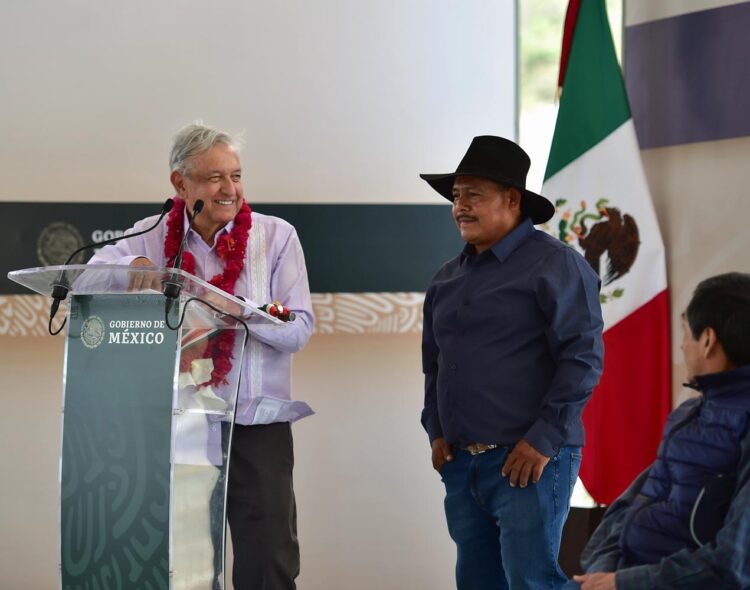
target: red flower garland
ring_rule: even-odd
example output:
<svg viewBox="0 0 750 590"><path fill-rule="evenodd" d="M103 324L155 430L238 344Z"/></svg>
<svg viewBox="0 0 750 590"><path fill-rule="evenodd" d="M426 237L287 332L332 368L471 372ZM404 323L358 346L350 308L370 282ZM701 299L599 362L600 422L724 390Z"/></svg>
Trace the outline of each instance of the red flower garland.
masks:
<svg viewBox="0 0 750 590"><path fill-rule="evenodd" d="M218 238L216 245L217 254L224 263L224 271L211 278L208 282L230 294L234 294L234 288L244 266L249 232L252 225L251 210L248 203L244 202L235 218L232 230ZM210 381L199 385L216 385L228 383L225 377L232 369L232 354L236 330L224 330L209 340L203 358L211 358L214 363ZM173 264L183 238L185 200L174 196L174 205L168 216L164 252L169 267ZM181 268L191 274L195 274L195 257L185 249L182 256Z"/></svg>

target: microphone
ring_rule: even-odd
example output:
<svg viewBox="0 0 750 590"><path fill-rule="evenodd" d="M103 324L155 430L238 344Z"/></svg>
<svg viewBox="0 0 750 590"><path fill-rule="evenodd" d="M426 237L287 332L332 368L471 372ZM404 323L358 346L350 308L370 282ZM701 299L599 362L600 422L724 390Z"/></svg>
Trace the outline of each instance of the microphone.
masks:
<svg viewBox="0 0 750 590"><path fill-rule="evenodd" d="M179 295L182 288L182 279L179 275L172 273L167 280L163 280L163 293L167 299L166 304L166 314L168 315L175 300ZM193 205L193 211L187 232L185 231L177 254L171 268L179 269L182 263L183 253L185 248L188 235L191 229L193 229L196 218L202 210L204 205L204 201L198 198Z"/></svg>
<svg viewBox="0 0 750 590"><path fill-rule="evenodd" d="M72 252L63 265L67 267L76 255L85 250L114 243L123 239L127 239L145 234L155 229L174 206L174 200L170 197L163 204L161 213L157 221L147 229L127 235L85 245ZM66 271L63 269L57 281L52 284L53 289L51 295L53 300L50 309L50 318L48 330L51 335L55 335L59 333L65 325L65 320L57 331L53 332L51 328L52 321L59 308L61 302L66 299L70 286L66 276Z"/></svg>
<svg viewBox="0 0 750 590"><path fill-rule="evenodd" d="M193 205L193 211L188 230L183 236L178 252L172 267L178 269L181 267L183 254L189 232L194 226L195 219L202 210L204 205L204 201L198 198Z"/></svg>

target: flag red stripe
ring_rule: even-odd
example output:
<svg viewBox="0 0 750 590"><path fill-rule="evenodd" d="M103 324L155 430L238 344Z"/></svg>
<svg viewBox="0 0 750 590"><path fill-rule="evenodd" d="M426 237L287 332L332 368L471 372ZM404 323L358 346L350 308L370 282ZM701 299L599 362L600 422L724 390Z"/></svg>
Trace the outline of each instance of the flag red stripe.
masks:
<svg viewBox="0 0 750 590"><path fill-rule="evenodd" d="M604 333L605 355L602 378L584 412L583 416L587 439L580 476L589 493L599 504L610 504L655 457L665 419L671 408L671 373L668 290L665 290Z"/></svg>
<svg viewBox="0 0 750 590"><path fill-rule="evenodd" d="M564 26L562 45L558 83L558 88L562 88L564 81L575 28L577 20L581 0L570 0L567 8Z"/></svg>

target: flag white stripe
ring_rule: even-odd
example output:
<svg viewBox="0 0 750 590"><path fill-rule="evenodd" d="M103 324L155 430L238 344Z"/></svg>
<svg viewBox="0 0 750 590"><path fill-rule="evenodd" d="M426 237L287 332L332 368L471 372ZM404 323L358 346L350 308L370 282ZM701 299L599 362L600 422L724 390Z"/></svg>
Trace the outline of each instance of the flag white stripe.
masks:
<svg viewBox="0 0 750 590"><path fill-rule="evenodd" d="M608 301L603 307L605 330L611 328L667 288L664 246L643 168L633 122L629 119L599 143L547 180L543 188L543 194L552 201L563 198L576 207L581 200L585 200L590 209L598 199L607 198L609 206L618 208L622 213L631 215L635 220L639 231L640 245L637 257L629 272L609 285L610 289L616 288L624 290L624 296ZM557 215L547 229L554 233Z"/></svg>

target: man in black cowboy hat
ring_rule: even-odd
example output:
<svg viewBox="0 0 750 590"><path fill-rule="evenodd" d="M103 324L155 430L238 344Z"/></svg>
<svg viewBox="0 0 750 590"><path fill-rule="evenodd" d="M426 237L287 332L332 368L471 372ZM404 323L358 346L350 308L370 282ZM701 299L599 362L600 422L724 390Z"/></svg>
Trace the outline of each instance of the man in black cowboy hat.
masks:
<svg viewBox="0 0 750 590"><path fill-rule="evenodd" d="M460 254L441 268L428 287L424 304L423 363L426 402L421 417L432 446L432 462L446 486L445 508L449 531L458 548L456 575L458 590L562 588L567 581L557 562L560 538L581 459L580 448L584 441L581 412L601 374L603 350L598 276L576 251L533 226L550 220L555 208L547 199L524 188L530 161L526 153L512 141L494 136L475 137L455 173L420 176L453 204L452 213L466 246Z"/></svg>

